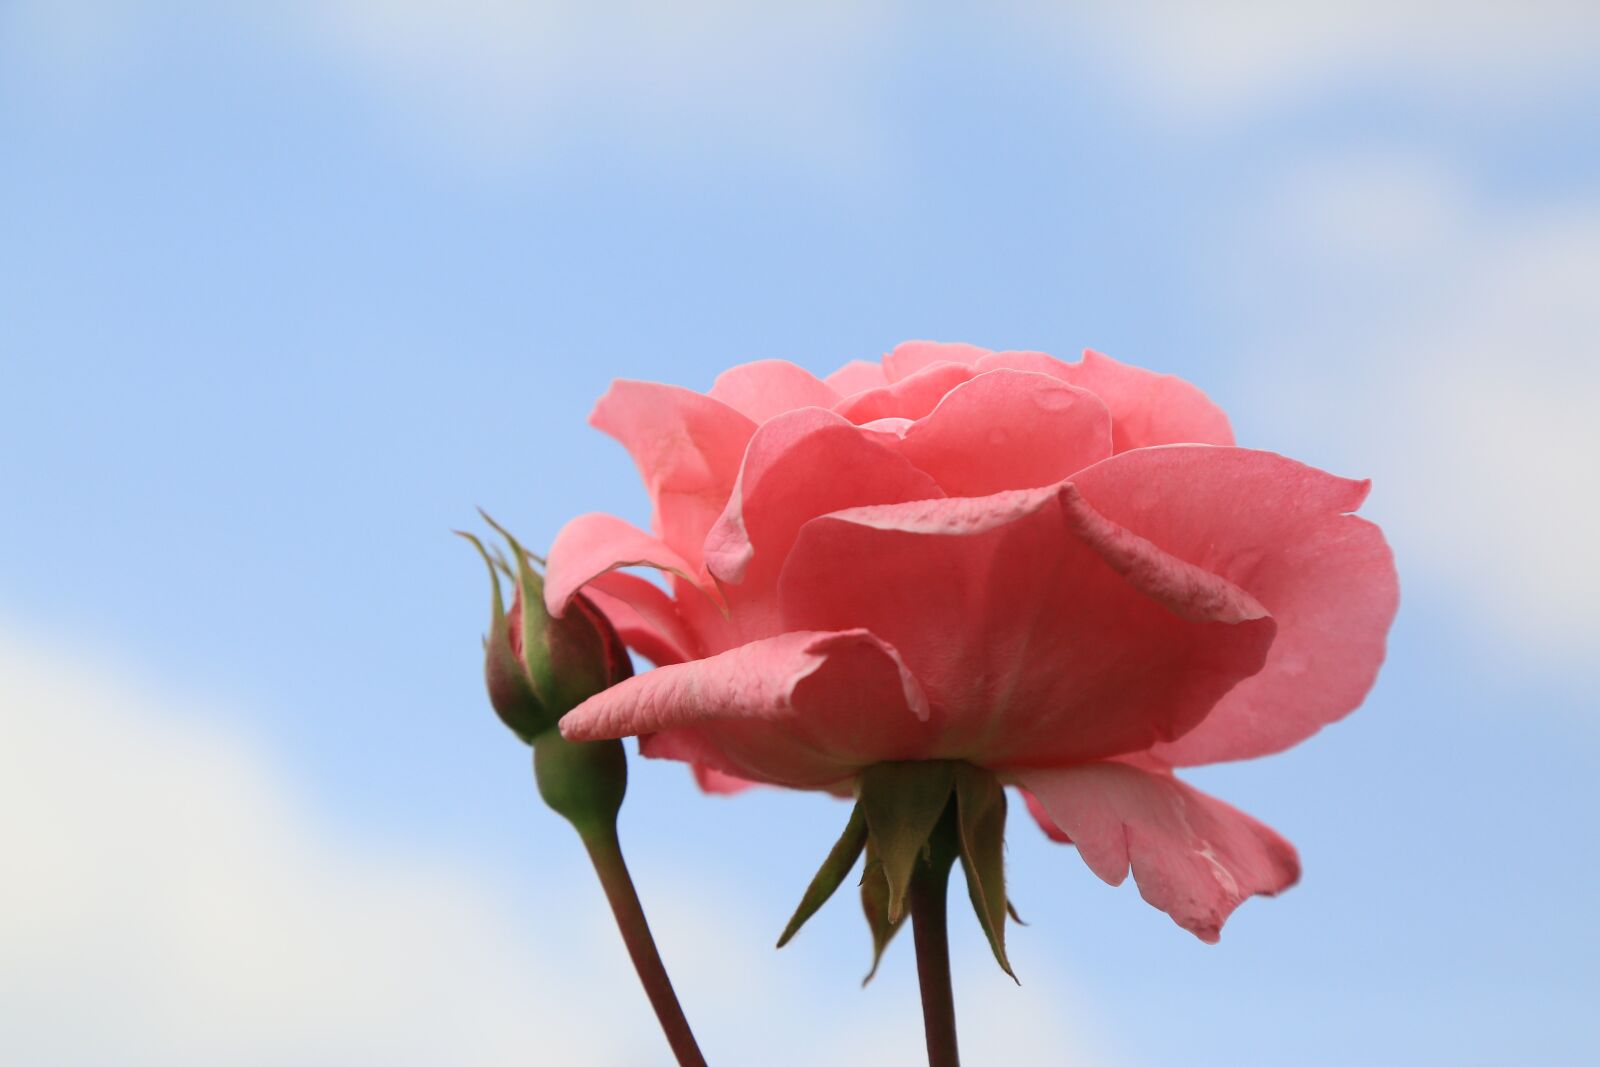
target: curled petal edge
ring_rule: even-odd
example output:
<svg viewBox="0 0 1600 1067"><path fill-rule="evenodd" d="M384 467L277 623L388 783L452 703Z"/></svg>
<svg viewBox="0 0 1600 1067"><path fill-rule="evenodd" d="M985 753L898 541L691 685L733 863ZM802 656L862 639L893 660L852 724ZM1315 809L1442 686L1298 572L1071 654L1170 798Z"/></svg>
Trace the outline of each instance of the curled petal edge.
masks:
<svg viewBox="0 0 1600 1067"><path fill-rule="evenodd" d="M1060 833L1070 838L1091 870L1110 885L1120 885L1131 869L1142 897L1206 943L1215 943L1227 918L1245 900L1254 895L1273 896L1297 883L1300 873L1298 854L1289 842L1254 818L1185 784L1169 774L1150 773L1121 762L1102 762L1067 768L1018 771L1009 777L1036 799L1037 807Z"/></svg>
<svg viewBox="0 0 1600 1067"><path fill-rule="evenodd" d="M722 598L713 583L702 582L689 562L659 539L615 516L596 512L578 516L563 527L551 545L544 594L547 609L552 616L560 617L578 592L600 575L626 567L649 567L675 575L707 595L720 608L724 608Z"/></svg>

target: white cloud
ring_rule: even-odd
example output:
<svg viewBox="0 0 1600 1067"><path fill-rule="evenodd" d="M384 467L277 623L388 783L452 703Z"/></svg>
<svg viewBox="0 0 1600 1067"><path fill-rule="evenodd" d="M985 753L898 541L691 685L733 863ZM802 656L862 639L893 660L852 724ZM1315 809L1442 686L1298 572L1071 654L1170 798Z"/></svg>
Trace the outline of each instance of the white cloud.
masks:
<svg viewBox="0 0 1600 1067"><path fill-rule="evenodd" d="M785 9L711 0L672 5L623 5L616 8L567 0L530 4L501 0L336 0L311 7L307 17L344 56L425 92L460 97L471 106L514 119L532 119L534 112L566 112L572 119L589 119L588 109L620 108L645 118L692 106L700 118L722 116L779 124L815 122L819 109L837 106L840 79L880 23L883 4L832 0Z"/></svg>
<svg viewBox="0 0 1600 1067"><path fill-rule="evenodd" d="M666 1054L586 870L545 870L538 886L510 886L423 852L378 849L318 818L249 742L133 683L0 631L0 846L7 860L0 884L0 1061L30 1065L351 1064L660 1064ZM713 910L702 887L655 887L647 904L712 1061L734 1062L754 1047L768 1064L859 1063L862 1049L879 1049L877 1062L914 1062L921 1033L915 1001L881 986L864 995L855 988L860 954L827 973L809 973L771 951L771 937L729 887L718 887ZM971 1062L1060 1062L1081 1044L1079 1026L1056 1005L1074 999L1044 975L1020 992L963 975L965 1035Z"/></svg>
<svg viewBox="0 0 1600 1067"><path fill-rule="evenodd" d="M834 165L876 149L875 120L864 104L873 48L885 38L887 3L832 0L793 6L752 5L716 0L669 5L601 5L564 0L530 4L504 0L336 0L302 6L292 31L309 48L400 102L410 116L433 119L438 128L466 135L476 149L512 156L535 152L553 139L607 125L631 139L667 151L706 135L749 152Z"/></svg>
<svg viewBox="0 0 1600 1067"><path fill-rule="evenodd" d="M1012 9L1059 40L1080 46L1086 38L1109 52L1111 68L1124 73L1130 90L1186 119L1256 113L1322 90L1393 84L1427 94L1469 99L1481 107L1492 107L1556 90L1592 72L1595 36L1600 33L1600 7L1586 0L1534 0L1524 3L1449 3L1444 0L1350 0L1344 3L1265 3L1260 0L1230 0L1201 4L1173 0L1070 6L1025 0Z"/></svg>
<svg viewBox="0 0 1600 1067"><path fill-rule="evenodd" d="M48 1064L525 1063L530 1048L554 1046L553 1062L643 1063L656 1051L630 1026L595 1027L600 1055L583 1055L582 1001L554 970L560 944L528 938L528 923L497 889L422 856L380 854L318 826L243 739L226 735L197 715L174 715L120 679L85 677L84 664L12 641L0 641L0 824L8 871L0 886L0 1041L8 1063Z"/></svg>
<svg viewBox="0 0 1600 1067"><path fill-rule="evenodd" d="M829 0L789 6L739 4L731 0L694 0L688 3L607 5L571 0L251 0L200 11L172 0L163 2L18 0L0 11L0 49L58 86L105 86L119 72L148 70L175 41L200 35L246 36L277 49L297 68L326 68L381 104L382 113L488 160L536 155L602 125L621 130L628 139L668 151L705 135L748 151L835 165L880 147L863 84L875 74L874 53L890 38L890 0Z"/></svg>
<svg viewBox="0 0 1600 1067"><path fill-rule="evenodd" d="M1256 258L1268 272L1295 263L1292 287L1316 294L1311 309L1277 325L1294 336L1274 336L1273 348L1298 358L1280 363L1263 354L1256 362L1266 373L1254 403L1287 415L1279 430L1321 440L1316 447L1376 479L1371 511L1389 524L1405 575L1447 583L1490 632L1520 651L1586 661L1600 630L1600 503L1593 467L1600 458L1600 304L1593 289L1600 274L1600 202L1591 198L1530 208L1492 204L1474 196L1469 181L1441 161L1402 155L1303 162L1282 179L1277 207L1264 221ZM1243 284L1266 304L1285 296L1281 282L1254 275Z"/></svg>
<svg viewBox="0 0 1600 1067"><path fill-rule="evenodd" d="M1600 305L1593 286L1600 275L1600 210L1589 209L1570 218L1539 220L1520 232L1491 235L1472 255L1473 269L1450 304L1400 335L1380 357L1399 370L1399 402L1391 412L1397 473L1410 491L1392 505L1414 531L1417 565L1447 568L1458 583L1474 591L1500 627L1534 646L1586 659L1600 635L1600 478L1595 477L1600 455Z"/></svg>
<svg viewBox="0 0 1600 1067"><path fill-rule="evenodd" d="M879 165L895 148L882 110L892 105L893 72L930 27L953 30L950 20L899 0L824 0L800 5L750 5L728 0L698 0L670 5L585 3L579 0L254 0L201 8L174 0L14 0L0 7L0 58L71 95L105 94L123 77L157 67L172 40L244 37L280 50L286 64L332 72L379 105L376 114L451 144L477 161L520 160L601 128L666 154L701 140L832 169ZM1019 62L1045 55L1066 77L1109 87L1179 122L1247 117L1323 94L1377 87L1466 102L1476 115L1510 111L1591 79L1600 6L1585 0L1452 4L1437 0L1357 0L1341 4L1275 4L1244 0L1199 4L1162 0L1092 5L1016 0L985 12L961 34L1014 50Z"/></svg>
<svg viewBox="0 0 1600 1067"><path fill-rule="evenodd" d="M1314 258L1322 270L1406 272L1432 266L1442 247L1457 240L1473 199L1461 175L1438 160L1383 151L1357 150L1330 157L1321 156L1299 159L1276 179L1277 202L1268 206L1277 213L1274 221L1303 254Z"/></svg>

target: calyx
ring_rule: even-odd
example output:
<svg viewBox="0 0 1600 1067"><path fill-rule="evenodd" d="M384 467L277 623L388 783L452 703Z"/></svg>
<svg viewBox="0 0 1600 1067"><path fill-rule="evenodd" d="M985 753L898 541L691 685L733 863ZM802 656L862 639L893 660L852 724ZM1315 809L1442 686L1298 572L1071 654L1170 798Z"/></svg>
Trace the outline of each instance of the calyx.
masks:
<svg viewBox="0 0 1600 1067"><path fill-rule="evenodd" d="M870 767L859 776L856 802L843 833L810 883L777 945L783 947L840 886L860 857L866 856L859 888L875 951L870 981L888 944L906 920L910 883L922 864L945 872L957 857L964 872L972 905L1001 969L1016 980L1005 951L1004 930L1009 908L1004 875L1004 835L1007 803L1003 787L994 773L959 760L885 762Z"/></svg>

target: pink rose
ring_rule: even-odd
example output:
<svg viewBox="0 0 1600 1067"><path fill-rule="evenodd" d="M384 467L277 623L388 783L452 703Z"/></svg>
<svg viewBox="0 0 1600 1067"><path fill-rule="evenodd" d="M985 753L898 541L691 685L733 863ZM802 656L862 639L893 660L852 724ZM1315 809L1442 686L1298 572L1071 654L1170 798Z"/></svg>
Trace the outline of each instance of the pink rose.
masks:
<svg viewBox="0 0 1600 1067"><path fill-rule="evenodd" d="M654 501L653 535L602 513L572 520L551 546L546 603L559 616L580 589L612 620L627 643L659 666L588 699L560 722L570 740L640 735L644 754L692 762L704 787L728 791L747 781L844 791L863 769L884 761L963 759L1027 791L1030 809L1053 837L1072 840L1093 872L1117 885L1131 868L1144 898L1208 942L1243 898L1289 887L1299 875L1295 849L1265 825L1178 780L1173 768L1264 755L1289 747L1355 708L1373 683L1398 598L1392 556L1378 528L1354 515L1368 488L1271 453L1235 447L1227 417L1193 385L1088 352L1075 364L1040 354L913 341L874 363L855 361L822 380L785 361L755 361L723 372L707 395L664 384L616 381L590 419L631 451ZM674 594L618 569L637 565L667 571Z"/></svg>

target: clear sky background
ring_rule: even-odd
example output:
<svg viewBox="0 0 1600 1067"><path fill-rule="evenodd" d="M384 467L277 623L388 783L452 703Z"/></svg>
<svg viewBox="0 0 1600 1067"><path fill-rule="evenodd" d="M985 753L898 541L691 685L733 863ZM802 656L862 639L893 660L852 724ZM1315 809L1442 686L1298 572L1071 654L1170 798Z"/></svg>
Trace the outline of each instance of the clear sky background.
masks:
<svg viewBox="0 0 1600 1067"><path fill-rule="evenodd" d="M1367 509L1395 543L1404 591L1387 667L1361 711L1282 757L1197 771L1191 779L1279 829L1302 849L1304 882L1280 899L1247 902L1211 948L1014 818L1009 852L1015 899L1031 925L1011 934L1020 990L994 968L975 922L953 928L964 1049L971 1064L1572 1067L1599 1062L1600 562L1600 297L1600 9L1591 3L1446 3L998 5L675 5L406 0L247 2L0 0L0 1059L12 1064L652 1064L665 1055L574 838L534 800L525 753L487 710L477 676L487 604L481 565L450 533L483 505L538 545L581 510L647 519L645 497L621 448L583 424L591 403L617 375L706 387L728 363L781 356L819 372L917 336L1075 355L1084 346L1195 380L1232 414L1239 439L1376 483ZM635 762L624 839L680 991L714 1064L916 1063L921 1040L908 942L863 992L869 944L853 898L841 895L781 954L770 946L847 812L836 800L769 790L704 799L679 765Z"/></svg>

